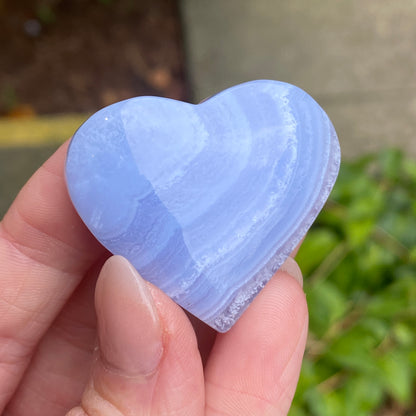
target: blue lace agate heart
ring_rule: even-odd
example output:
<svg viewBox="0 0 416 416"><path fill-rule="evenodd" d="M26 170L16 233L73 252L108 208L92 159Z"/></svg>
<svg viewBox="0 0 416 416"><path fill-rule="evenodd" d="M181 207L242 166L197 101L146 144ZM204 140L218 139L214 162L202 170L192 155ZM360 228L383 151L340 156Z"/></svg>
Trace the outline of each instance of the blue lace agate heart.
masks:
<svg viewBox="0 0 416 416"><path fill-rule="evenodd" d="M99 241L114 254L121 254L130 260L144 278L158 286L180 305L217 330L223 332L230 328L303 237L323 206L336 179L340 161L339 145L333 126L324 111L308 94L296 87L282 82L262 80L245 83L228 89L200 104L195 105L157 97L138 97L114 104L99 111L83 124L75 134L70 145L66 166L66 178L71 199L80 216Z"/></svg>

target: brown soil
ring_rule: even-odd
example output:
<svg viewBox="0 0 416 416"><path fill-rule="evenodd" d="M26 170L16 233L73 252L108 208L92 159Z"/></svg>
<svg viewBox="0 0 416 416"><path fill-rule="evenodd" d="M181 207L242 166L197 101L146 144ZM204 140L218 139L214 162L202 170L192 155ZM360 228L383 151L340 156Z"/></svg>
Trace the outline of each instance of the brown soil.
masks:
<svg viewBox="0 0 416 416"><path fill-rule="evenodd" d="M177 0L0 0L0 114L13 116L28 115L35 113L90 112L119 100L138 95L157 95L184 100L190 99L185 74L179 14Z"/></svg>

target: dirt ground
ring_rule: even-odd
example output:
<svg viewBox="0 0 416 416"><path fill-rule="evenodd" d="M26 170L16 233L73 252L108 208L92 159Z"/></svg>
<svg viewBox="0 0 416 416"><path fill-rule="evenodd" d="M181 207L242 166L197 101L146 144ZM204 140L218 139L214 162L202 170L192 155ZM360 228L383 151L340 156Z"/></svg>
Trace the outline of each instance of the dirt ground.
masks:
<svg viewBox="0 0 416 416"><path fill-rule="evenodd" d="M19 116L71 112L92 112L108 104L137 95L157 95L184 100L189 98L184 62L180 19L177 0L0 0L0 115Z"/></svg>
<svg viewBox="0 0 416 416"><path fill-rule="evenodd" d="M176 0L0 0L0 116L15 117L31 117L38 114L74 113L92 113L102 107L123 99L140 95L158 95L183 100L190 99L186 79L180 17ZM36 146L32 147L2 148L0 152L0 220L19 190L40 164L54 151L56 146Z"/></svg>

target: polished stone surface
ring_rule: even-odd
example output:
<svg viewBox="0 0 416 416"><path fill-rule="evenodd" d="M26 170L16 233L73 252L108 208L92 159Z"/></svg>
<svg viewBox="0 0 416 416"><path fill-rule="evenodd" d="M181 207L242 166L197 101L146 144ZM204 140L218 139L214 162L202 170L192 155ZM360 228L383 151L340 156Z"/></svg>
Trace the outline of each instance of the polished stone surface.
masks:
<svg viewBox="0 0 416 416"><path fill-rule="evenodd" d="M303 237L324 204L336 179L340 161L339 145L333 126L321 107L305 92L294 86L282 82L261 80L235 86L197 105L156 97L139 97L114 104L99 111L83 124L73 137L68 153L66 176L70 196L80 216L98 240L114 254L121 254L130 260L144 278L158 286L184 308L220 332L230 328Z"/></svg>

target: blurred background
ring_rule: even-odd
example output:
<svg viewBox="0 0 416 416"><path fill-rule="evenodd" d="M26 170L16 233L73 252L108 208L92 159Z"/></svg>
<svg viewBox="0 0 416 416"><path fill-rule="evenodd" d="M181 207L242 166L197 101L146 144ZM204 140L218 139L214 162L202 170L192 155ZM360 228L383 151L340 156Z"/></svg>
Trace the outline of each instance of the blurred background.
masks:
<svg viewBox="0 0 416 416"><path fill-rule="evenodd" d="M299 254L299 261L305 274L305 289L310 309L310 334L303 368L291 415L340 415L415 416L416 411L416 162L416 3L412 0L254 0L0 0L0 218L21 186L39 165L92 113L104 106L129 97L149 94L196 102L229 86L252 79L269 78L293 83L309 92L321 105L332 119L340 138L343 160L340 176L329 202L308 236Z"/></svg>

